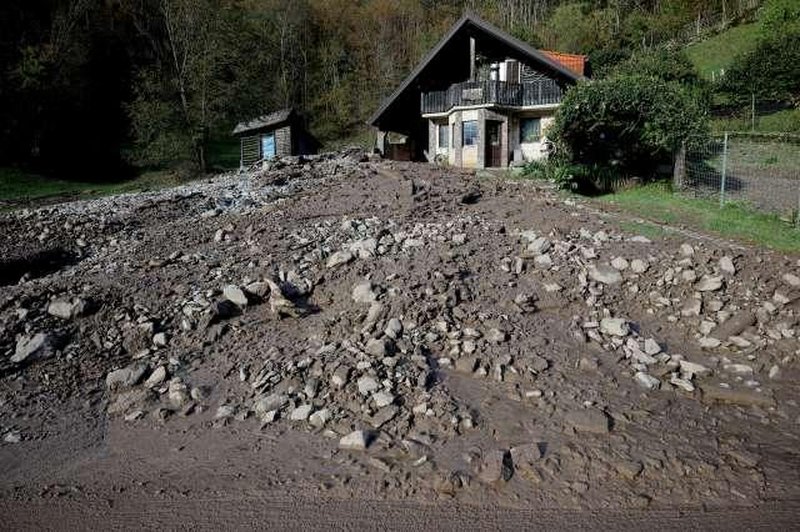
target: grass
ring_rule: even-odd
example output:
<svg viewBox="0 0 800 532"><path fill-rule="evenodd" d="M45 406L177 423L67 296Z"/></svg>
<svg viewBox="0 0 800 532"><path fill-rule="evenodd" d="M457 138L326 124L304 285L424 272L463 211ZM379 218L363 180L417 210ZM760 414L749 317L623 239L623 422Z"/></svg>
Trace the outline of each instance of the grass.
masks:
<svg viewBox="0 0 800 532"><path fill-rule="evenodd" d="M641 221L635 221L623 220L617 224L624 230L632 234L644 236L652 240L661 239L667 234L667 231L661 227L655 224Z"/></svg>
<svg viewBox="0 0 800 532"><path fill-rule="evenodd" d="M754 131L764 133L800 133L800 109L787 109L764 115L756 116ZM726 117L713 119L711 123L713 131L721 133L727 131L750 131L754 129L750 116L739 116L737 117Z"/></svg>
<svg viewBox="0 0 800 532"><path fill-rule="evenodd" d="M712 73L718 73L722 70L730 67L737 55L750 50L754 48L759 34L759 26L756 22L733 27L719 34L690 46L685 51L701 75L707 79L712 79Z"/></svg>
<svg viewBox="0 0 800 532"><path fill-rule="evenodd" d="M720 208L716 201L683 197L673 193L665 184L652 184L598 197L596 201L616 206L623 211L656 222L682 226L711 233L735 240L760 245L783 252L800 252L800 232L777 216L754 211L743 205L732 203Z"/></svg>
<svg viewBox="0 0 800 532"><path fill-rule="evenodd" d="M72 199L82 199L129 192L138 192L173 186L183 182L176 174L166 171L159 171L147 172L131 180L113 183L102 183L71 181L49 178L40 175L32 174L13 168L0 168L0 201L21 202L51 198L68 197Z"/></svg>

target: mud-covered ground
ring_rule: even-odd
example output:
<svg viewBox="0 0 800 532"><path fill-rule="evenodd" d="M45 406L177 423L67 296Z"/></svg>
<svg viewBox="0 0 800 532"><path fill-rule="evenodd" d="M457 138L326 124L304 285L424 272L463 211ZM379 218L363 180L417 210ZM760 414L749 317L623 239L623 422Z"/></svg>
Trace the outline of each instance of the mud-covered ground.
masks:
<svg viewBox="0 0 800 532"><path fill-rule="evenodd" d="M0 217L0 510L6 527L240 527L524 527L537 524L546 527L772 527L795 523L800 489L797 316L800 311L800 268L796 258L671 231L654 240L622 230L621 217L535 184L413 164L368 161L355 152L303 161L285 160L267 171L225 176L176 189L19 211Z"/></svg>

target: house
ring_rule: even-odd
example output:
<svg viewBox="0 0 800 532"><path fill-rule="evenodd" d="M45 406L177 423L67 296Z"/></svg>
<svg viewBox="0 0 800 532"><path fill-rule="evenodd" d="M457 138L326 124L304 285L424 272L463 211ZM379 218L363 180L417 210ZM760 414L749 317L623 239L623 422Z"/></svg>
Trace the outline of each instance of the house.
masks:
<svg viewBox="0 0 800 532"><path fill-rule="evenodd" d="M315 154L319 147L319 143L306 129L302 117L293 109L289 108L274 112L246 122L239 123L233 131L233 135L241 138L241 146L240 167L244 168L258 161L278 156Z"/></svg>
<svg viewBox="0 0 800 532"><path fill-rule="evenodd" d="M377 129L377 148L383 156L391 159L395 150L389 141L393 137L403 136L406 140L405 152L412 158L470 168L503 167L545 157L548 150L545 134L566 89L585 78L586 57L536 49L469 13L461 18L369 119L369 123Z"/></svg>

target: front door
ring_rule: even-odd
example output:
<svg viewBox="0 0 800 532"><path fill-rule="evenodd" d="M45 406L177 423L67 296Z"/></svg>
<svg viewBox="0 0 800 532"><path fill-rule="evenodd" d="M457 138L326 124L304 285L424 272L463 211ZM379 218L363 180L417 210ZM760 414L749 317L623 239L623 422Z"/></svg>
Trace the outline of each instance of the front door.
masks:
<svg viewBox="0 0 800 532"><path fill-rule="evenodd" d="M485 166L488 167L498 167L502 166L502 156L501 127L502 123L498 121L486 121L486 143Z"/></svg>
<svg viewBox="0 0 800 532"><path fill-rule="evenodd" d="M275 140L274 133L270 133L262 136L261 147L262 159L266 159L274 157L276 155Z"/></svg>

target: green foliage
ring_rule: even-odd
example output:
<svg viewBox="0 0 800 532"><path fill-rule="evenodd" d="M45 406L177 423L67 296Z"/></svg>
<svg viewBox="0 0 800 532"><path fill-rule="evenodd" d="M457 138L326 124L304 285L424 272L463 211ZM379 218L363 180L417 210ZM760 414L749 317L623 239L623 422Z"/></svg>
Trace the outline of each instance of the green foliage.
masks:
<svg viewBox="0 0 800 532"><path fill-rule="evenodd" d="M738 57L734 64L727 72L721 83L721 90L733 101L741 104L749 102L752 95L761 100L791 101L800 105L800 30L789 33L775 34L762 38L755 49Z"/></svg>
<svg viewBox="0 0 800 532"><path fill-rule="evenodd" d="M555 122L550 132L574 162L596 167L612 168L619 174L649 177L657 164L669 160L683 142L701 138L707 133L707 109L689 89L677 83L644 76L622 75L606 79L579 84L568 92L557 112Z"/></svg>
<svg viewBox="0 0 800 532"><path fill-rule="evenodd" d="M800 31L800 3L795 0L767 0L760 10L759 17L759 22L763 36L770 36L785 33Z"/></svg>
<svg viewBox="0 0 800 532"><path fill-rule="evenodd" d="M751 23L732 27L714 36L691 45L686 50L687 55L701 76L708 80L718 76L732 65L738 56L751 50L756 47L759 35L759 24Z"/></svg>
<svg viewBox="0 0 800 532"><path fill-rule="evenodd" d="M620 63L611 71L611 75L622 76L642 76L655 78L670 82L676 82L686 85L700 85L701 81L694 66L682 49L674 47L668 47L635 53L631 58Z"/></svg>

